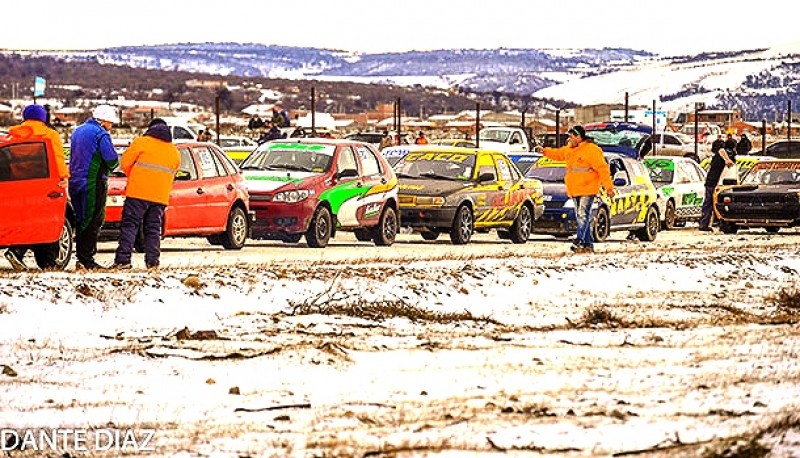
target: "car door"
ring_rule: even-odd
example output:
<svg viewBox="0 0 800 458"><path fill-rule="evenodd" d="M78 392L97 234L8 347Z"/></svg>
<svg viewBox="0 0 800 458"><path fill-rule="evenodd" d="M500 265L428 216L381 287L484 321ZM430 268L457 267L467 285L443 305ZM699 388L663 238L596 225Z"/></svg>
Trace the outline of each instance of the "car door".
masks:
<svg viewBox="0 0 800 458"><path fill-rule="evenodd" d="M680 171L680 189L676 184L676 190L679 189L680 195L676 196L677 211L679 216L698 216L701 212L702 203L704 199L704 185L705 175L701 168L692 160L680 161L679 167Z"/></svg>
<svg viewBox="0 0 800 458"><path fill-rule="evenodd" d="M474 194L475 202L475 212L474 216L476 228L485 227L490 227L496 219L502 218L503 204L506 192L504 178L501 177L493 154L489 153L479 153L476 158L476 168L478 172L477 178L484 176L491 176L491 178L477 183Z"/></svg>
<svg viewBox="0 0 800 458"><path fill-rule="evenodd" d="M359 226L366 227L377 225L382 207L385 193L369 193L373 189L380 189L379 187L387 182L381 171L381 165L374 152L366 146L362 145L355 145L354 147L360 166L360 186L364 188L364 195L362 195L361 202L355 213L355 224Z"/></svg>
<svg viewBox="0 0 800 458"><path fill-rule="evenodd" d="M199 185L205 200L205 206L202 210L201 220L203 228L207 230L221 230L226 227L231 200L230 195L235 189L230 183L229 173L225 168L217 154L209 145L197 145L192 148L197 159L201 177Z"/></svg>
<svg viewBox="0 0 800 458"><path fill-rule="evenodd" d="M521 176L516 168L507 156L500 154L493 155L499 175L498 184L502 186L503 193L498 197L495 207L503 210L496 216L494 221L499 222L512 223L519 213L519 208L521 204L525 199L525 193L521 188Z"/></svg>
<svg viewBox="0 0 800 458"><path fill-rule="evenodd" d="M619 158L612 158L609 162L611 175L614 182L614 187L615 195L610 206L610 217L612 226L628 225L633 223L637 216L636 195L634 192L634 186L631 173L623 159Z"/></svg>
<svg viewBox="0 0 800 458"><path fill-rule="evenodd" d="M67 191L58 186L59 180L56 165L52 154L48 155L49 142L44 140L10 144L0 148L0 195L5 196L0 199L0 245L11 245L49 243L58 239L63 226L67 199Z"/></svg>
<svg viewBox="0 0 800 458"><path fill-rule="evenodd" d="M200 179L195 157L192 153L191 147L187 146L178 146L181 161L178 173L173 183L169 204L165 210L164 231L165 235L174 235L187 233L202 224L202 211L205 204L205 198L201 192Z"/></svg>

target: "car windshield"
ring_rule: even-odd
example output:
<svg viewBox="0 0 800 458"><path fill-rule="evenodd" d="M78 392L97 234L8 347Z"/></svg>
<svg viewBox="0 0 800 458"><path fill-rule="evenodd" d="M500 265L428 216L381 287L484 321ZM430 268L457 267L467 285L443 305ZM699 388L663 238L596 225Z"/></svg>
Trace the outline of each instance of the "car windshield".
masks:
<svg viewBox="0 0 800 458"><path fill-rule="evenodd" d="M479 138L481 140L499 142L505 143L508 139L510 135L511 131L501 130L487 130L485 129L480 131Z"/></svg>
<svg viewBox="0 0 800 458"><path fill-rule="evenodd" d="M407 178L424 178L468 181L472 178L475 162L475 155L467 154L436 152L409 153L398 162L394 168L397 176Z"/></svg>
<svg viewBox="0 0 800 458"><path fill-rule="evenodd" d="M562 162L552 161L546 158L542 158L527 171L526 178L532 178L537 179L543 182L563 182L566 174L566 165Z"/></svg>
<svg viewBox="0 0 800 458"><path fill-rule="evenodd" d="M670 160L664 159L656 159L648 158L644 160L644 164L648 170L652 183L657 186L672 183L674 176L675 163Z"/></svg>
<svg viewBox="0 0 800 458"><path fill-rule="evenodd" d="M335 149L334 145L305 144L297 143L265 143L246 158L239 167L243 170L291 170L315 173L323 173L329 170Z"/></svg>
<svg viewBox="0 0 800 458"><path fill-rule="evenodd" d="M598 146L615 147L619 146L624 147L635 148L646 138L650 136L646 133L630 130L592 130L586 131L586 135L592 138Z"/></svg>
<svg viewBox="0 0 800 458"><path fill-rule="evenodd" d="M754 165L742 179L742 185L793 185L800 184L800 162L773 163L763 162Z"/></svg>

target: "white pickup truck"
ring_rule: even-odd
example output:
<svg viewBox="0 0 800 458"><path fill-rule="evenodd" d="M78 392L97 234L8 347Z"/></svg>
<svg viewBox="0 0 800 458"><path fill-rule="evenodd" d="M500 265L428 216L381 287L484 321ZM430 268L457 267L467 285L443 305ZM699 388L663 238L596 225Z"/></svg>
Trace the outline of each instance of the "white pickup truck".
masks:
<svg viewBox="0 0 800 458"><path fill-rule="evenodd" d="M525 130L519 127L496 126L481 128L479 135L479 147L499 151L508 154L537 152L540 148L536 141L530 139Z"/></svg>

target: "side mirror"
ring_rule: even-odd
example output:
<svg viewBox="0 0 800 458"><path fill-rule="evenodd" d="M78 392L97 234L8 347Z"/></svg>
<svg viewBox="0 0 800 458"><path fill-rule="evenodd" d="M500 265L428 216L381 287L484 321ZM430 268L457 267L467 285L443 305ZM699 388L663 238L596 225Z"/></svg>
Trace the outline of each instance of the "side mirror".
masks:
<svg viewBox="0 0 800 458"><path fill-rule="evenodd" d="M496 178L494 174L490 172L484 172L479 174L478 181L481 182L491 182L496 181Z"/></svg>
<svg viewBox="0 0 800 458"><path fill-rule="evenodd" d="M191 179L191 175L188 171L182 170L178 170L175 174L175 180L182 181L186 181Z"/></svg>
<svg viewBox="0 0 800 458"><path fill-rule="evenodd" d="M358 173L357 170L353 169L345 169L337 173L336 177L337 179L341 179L349 177L358 177Z"/></svg>

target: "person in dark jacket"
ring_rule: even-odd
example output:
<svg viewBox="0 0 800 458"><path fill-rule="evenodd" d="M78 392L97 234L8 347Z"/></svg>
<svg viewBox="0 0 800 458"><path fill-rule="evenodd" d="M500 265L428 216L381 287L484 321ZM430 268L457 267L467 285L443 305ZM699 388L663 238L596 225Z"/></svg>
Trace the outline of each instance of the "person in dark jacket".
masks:
<svg viewBox="0 0 800 458"><path fill-rule="evenodd" d="M143 136L135 139L122 155L121 168L127 178L119 241L112 268L130 269L133 248L140 226L143 230L145 251L145 263L148 269L158 267L160 255L160 239L165 208L168 204L175 174L180 166L180 153L172 141L170 130L165 121L156 117L150 123L147 130Z"/></svg>
<svg viewBox="0 0 800 458"><path fill-rule="evenodd" d="M740 139L736 146L735 150L737 155L745 155L749 153L752 149L752 143L744 132L740 135Z"/></svg>
<svg viewBox="0 0 800 458"><path fill-rule="evenodd" d="M737 143L732 134L728 133L724 145L724 149L728 152L729 156L731 155L735 155L736 153ZM735 159L732 156L731 159Z"/></svg>
<svg viewBox="0 0 800 458"><path fill-rule="evenodd" d="M69 167L69 194L77 219L75 240L78 268L93 269L104 268L94 260L97 249L98 236L105 218L105 208L108 188L107 173L115 169L119 163L118 155L113 145L109 132L113 125L119 121L115 108L108 105L99 105L93 111L93 116L76 128L71 137L71 149Z"/></svg>
<svg viewBox="0 0 800 458"><path fill-rule="evenodd" d="M729 156L721 135L719 135L717 139L713 142L711 151L713 155L709 168L705 183L705 194L702 206L702 214L699 224L699 231L712 231L711 226L711 221L713 214L713 194L725 167L732 167L734 163L733 159Z"/></svg>
<svg viewBox="0 0 800 458"><path fill-rule="evenodd" d="M286 127L290 127L290 120L287 111L282 107L281 103L275 103L273 107L273 112L271 120L272 125L279 128Z"/></svg>

